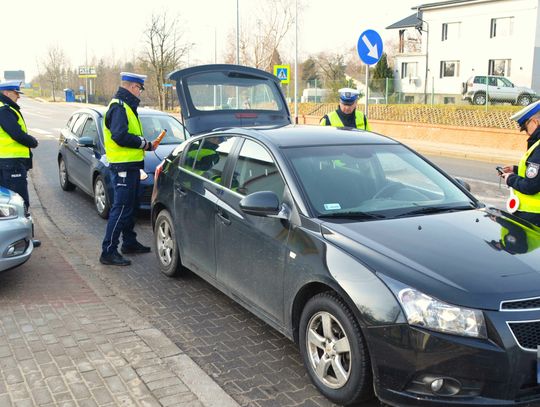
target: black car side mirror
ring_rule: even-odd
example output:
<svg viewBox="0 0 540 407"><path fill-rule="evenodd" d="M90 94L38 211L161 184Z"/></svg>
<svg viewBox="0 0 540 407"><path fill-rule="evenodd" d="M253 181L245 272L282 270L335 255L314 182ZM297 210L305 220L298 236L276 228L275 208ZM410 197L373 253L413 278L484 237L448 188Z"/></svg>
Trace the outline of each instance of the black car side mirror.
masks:
<svg viewBox="0 0 540 407"><path fill-rule="evenodd" d="M92 137L84 136L80 138L77 143L79 147L95 147L95 145L94 141Z"/></svg>
<svg viewBox="0 0 540 407"><path fill-rule="evenodd" d="M241 200L239 204L240 207L245 213L256 216L265 216L278 215L280 212L280 204L278 196L274 192L268 191L260 191L248 195Z"/></svg>

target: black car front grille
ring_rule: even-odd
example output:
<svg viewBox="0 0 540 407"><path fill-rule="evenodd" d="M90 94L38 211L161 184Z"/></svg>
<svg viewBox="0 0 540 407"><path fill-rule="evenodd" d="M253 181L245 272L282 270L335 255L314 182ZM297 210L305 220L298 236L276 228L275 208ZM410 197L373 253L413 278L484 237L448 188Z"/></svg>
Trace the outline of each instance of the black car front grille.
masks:
<svg viewBox="0 0 540 407"><path fill-rule="evenodd" d="M514 335L519 345L523 348L536 351L538 346L540 345L540 321L532 321L528 322L509 322L508 324Z"/></svg>
<svg viewBox="0 0 540 407"><path fill-rule="evenodd" d="M503 302L501 305L501 310L519 310L536 309L540 309L540 298L531 298L529 299L510 301Z"/></svg>

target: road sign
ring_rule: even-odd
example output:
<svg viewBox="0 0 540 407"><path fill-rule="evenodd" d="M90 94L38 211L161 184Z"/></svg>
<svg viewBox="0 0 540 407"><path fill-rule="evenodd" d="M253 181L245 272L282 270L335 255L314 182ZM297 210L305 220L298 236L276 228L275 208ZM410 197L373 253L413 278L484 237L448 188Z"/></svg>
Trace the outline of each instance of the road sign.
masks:
<svg viewBox="0 0 540 407"><path fill-rule="evenodd" d="M280 79L281 83L287 84L290 83L290 65L274 65L273 72L275 76L279 79Z"/></svg>
<svg viewBox="0 0 540 407"><path fill-rule="evenodd" d="M91 66L79 66L79 72L78 77L81 78L96 78L97 76L95 67Z"/></svg>
<svg viewBox="0 0 540 407"><path fill-rule="evenodd" d="M359 56L362 61L368 65L372 65L378 62L382 55L383 49L383 45L382 40L380 36L376 31L369 29L361 34L358 41L357 45L357 49Z"/></svg>

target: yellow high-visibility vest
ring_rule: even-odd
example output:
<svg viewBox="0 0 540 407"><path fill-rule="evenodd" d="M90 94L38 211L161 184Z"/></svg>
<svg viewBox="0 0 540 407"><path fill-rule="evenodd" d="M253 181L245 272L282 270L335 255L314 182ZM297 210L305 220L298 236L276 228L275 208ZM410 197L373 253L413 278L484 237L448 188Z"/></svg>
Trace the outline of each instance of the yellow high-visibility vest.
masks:
<svg viewBox="0 0 540 407"><path fill-rule="evenodd" d="M524 194L514 189L514 193L519 199L519 205L517 210L525 212L534 213L540 213L540 192L533 195ZM539 140L529 148L520 161L518 167L518 176L526 178L527 160L532 153L540 144L540 140Z"/></svg>
<svg viewBox="0 0 540 407"><path fill-rule="evenodd" d="M355 110L355 123L357 129L371 130L371 129L367 120L362 112ZM344 127L344 125L337 112L338 111L333 111L327 115L330 122L330 126L337 127ZM325 119L323 118L320 123L320 125L326 125Z"/></svg>
<svg viewBox="0 0 540 407"><path fill-rule="evenodd" d="M128 122L128 133L141 137L143 136L142 124L129 105L117 99L112 99L104 116L103 119L104 145L108 162L111 163L139 162L144 160L144 150L137 148L124 147L117 144L112 138L112 134L110 130L106 125L106 114L113 103L117 103L125 109Z"/></svg>
<svg viewBox="0 0 540 407"><path fill-rule="evenodd" d="M30 148L26 147L15 140L0 126L0 158L30 158ZM19 120L17 121L23 132L27 133L27 128L24 120L21 114L17 110L10 106L7 107L15 112ZM0 108L7 105L3 104L5 103L0 102Z"/></svg>

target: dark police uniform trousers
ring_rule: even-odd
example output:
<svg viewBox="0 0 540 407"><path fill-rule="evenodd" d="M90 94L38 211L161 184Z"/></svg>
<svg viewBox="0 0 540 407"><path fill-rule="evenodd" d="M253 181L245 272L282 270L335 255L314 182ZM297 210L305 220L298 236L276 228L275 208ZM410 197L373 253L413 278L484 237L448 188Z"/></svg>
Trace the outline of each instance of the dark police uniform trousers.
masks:
<svg viewBox="0 0 540 407"><path fill-rule="evenodd" d="M24 168L18 167L20 168L0 169L0 185L13 191L19 194L23 199L25 203L26 209L27 211L29 207L28 181L27 183L27 170Z"/></svg>
<svg viewBox="0 0 540 407"><path fill-rule="evenodd" d="M134 230L135 220L135 213L138 207L138 201L140 178L140 170L136 168L125 171L118 171L112 170L112 178L114 193L113 203L110 213L105 236L102 245L102 251L104 255L109 255L116 252L118 247L120 234L122 234L124 248L125 247L137 245L136 234Z"/></svg>

